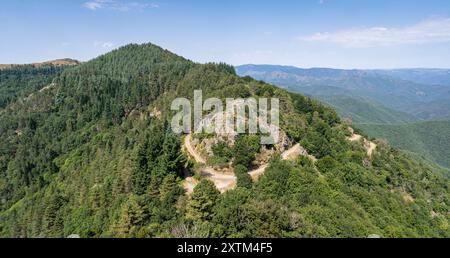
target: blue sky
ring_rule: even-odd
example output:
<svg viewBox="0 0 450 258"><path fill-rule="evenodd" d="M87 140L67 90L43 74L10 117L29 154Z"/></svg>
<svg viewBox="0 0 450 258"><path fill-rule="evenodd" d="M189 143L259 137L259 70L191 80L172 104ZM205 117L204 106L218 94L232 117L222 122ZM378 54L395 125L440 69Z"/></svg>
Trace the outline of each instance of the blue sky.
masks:
<svg viewBox="0 0 450 258"><path fill-rule="evenodd" d="M151 42L198 62L222 61L235 65L251 63L293 65L301 67L372 68L436 67L450 68L450 1L446 0L306 0L300 1L276 0L129 0L1 0L0 5L1 38L0 43L0 63L26 63L68 57L85 61L125 44Z"/></svg>

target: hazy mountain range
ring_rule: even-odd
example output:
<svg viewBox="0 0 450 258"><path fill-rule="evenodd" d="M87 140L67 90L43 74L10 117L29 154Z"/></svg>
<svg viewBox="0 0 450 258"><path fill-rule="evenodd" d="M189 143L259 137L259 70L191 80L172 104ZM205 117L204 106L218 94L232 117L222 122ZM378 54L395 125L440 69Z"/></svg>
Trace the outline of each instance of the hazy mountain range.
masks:
<svg viewBox="0 0 450 258"><path fill-rule="evenodd" d="M332 106L344 117L351 118L354 123L359 124L372 136L385 138L397 146L425 156L445 166L450 167L450 125L446 121L450 120L450 70L444 69L405 69L383 70L349 70L322 68L305 69L289 66L265 65L244 65L236 67L237 73L242 76L248 76L274 84L295 92L299 92L316 98ZM422 128L426 128L430 133L426 138L417 136L427 134ZM439 150L440 155L432 154L434 150ZM429 121L445 121L440 123L430 123Z"/></svg>

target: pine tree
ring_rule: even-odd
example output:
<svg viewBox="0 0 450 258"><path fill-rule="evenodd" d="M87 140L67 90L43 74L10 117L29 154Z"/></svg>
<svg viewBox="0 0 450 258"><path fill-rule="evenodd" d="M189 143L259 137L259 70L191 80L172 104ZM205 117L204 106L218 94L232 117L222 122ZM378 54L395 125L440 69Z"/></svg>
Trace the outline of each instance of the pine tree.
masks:
<svg viewBox="0 0 450 258"><path fill-rule="evenodd" d="M122 207L121 214L120 218L117 224L115 225L114 230L115 235L119 237L131 237L133 232L136 232L138 228L137 227L141 225L145 218L145 213L143 208L140 204L137 196L131 195L129 199L126 201Z"/></svg>
<svg viewBox="0 0 450 258"><path fill-rule="evenodd" d="M234 172L237 178L237 186L249 189L252 187L252 180L249 174L248 175L248 170L245 166L241 165L237 165L234 169Z"/></svg>
<svg viewBox="0 0 450 258"><path fill-rule="evenodd" d="M144 144L140 145L136 157L135 166L133 170L131 179L132 183L133 192L138 195L145 193L146 188L150 181L150 175L148 166L149 162L147 153L148 151L148 147L149 145L147 140Z"/></svg>
<svg viewBox="0 0 450 258"><path fill-rule="evenodd" d="M216 201L220 194L220 193L212 182L208 180L202 180L195 188L188 203L187 210L187 215L186 213L187 218L191 219L195 221L210 220L213 214L213 210Z"/></svg>
<svg viewBox="0 0 450 258"><path fill-rule="evenodd" d="M176 199L172 197L176 197L181 194L182 194L182 190L178 184L177 177L177 176L173 174L169 174L163 180L159 190L160 194L160 201L162 202L171 201L170 199L176 200Z"/></svg>
<svg viewBox="0 0 450 258"><path fill-rule="evenodd" d="M64 200L61 196L57 195L52 195L48 201L44 213L44 229L46 237L52 237L61 236L63 227L63 219L61 213L60 215L60 210L64 204Z"/></svg>

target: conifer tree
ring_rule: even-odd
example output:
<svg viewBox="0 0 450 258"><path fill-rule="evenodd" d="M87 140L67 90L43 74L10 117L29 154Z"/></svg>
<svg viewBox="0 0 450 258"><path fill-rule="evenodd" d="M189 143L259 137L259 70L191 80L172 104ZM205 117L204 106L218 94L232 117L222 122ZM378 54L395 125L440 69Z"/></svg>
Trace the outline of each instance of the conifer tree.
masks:
<svg viewBox="0 0 450 258"><path fill-rule="evenodd" d="M234 168L234 172L237 178L237 186L249 189L252 187L252 180L249 174L248 175L248 170L245 166L241 165L238 165Z"/></svg>
<svg viewBox="0 0 450 258"><path fill-rule="evenodd" d="M187 210L187 215L186 213L187 218L191 219L195 221L199 221L210 220L213 215L213 210L216 201L220 194L220 193L212 182L208 180L202 180L195 188L188 203Z"/></svg>

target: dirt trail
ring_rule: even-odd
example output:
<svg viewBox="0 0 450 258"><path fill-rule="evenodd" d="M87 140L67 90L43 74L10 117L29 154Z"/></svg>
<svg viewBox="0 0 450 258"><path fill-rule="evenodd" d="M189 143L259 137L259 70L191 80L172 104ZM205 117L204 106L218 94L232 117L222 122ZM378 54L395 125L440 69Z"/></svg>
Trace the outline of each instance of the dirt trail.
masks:
<svg viewBox="0 0 450 258"><path fill-rule="evenodd" d="M350 141L358 141L363 137L360 135L356 134L352 134L352 136L348 138Z"/></svg>
<svg viewBox="0 0 450 258"><path fill-rule="evenodd" d="M185 188L186 192L191 193L192 193L195 187L198 183L197 180L196 180L192 177L187 177L183 183L183 187Z"/></svg>
<svg viewBox="0 0 450 258"><path fill-rule="evenodd" d="M256 169L249 172L249 174L251 177L253 181L257 181L264 173L266 169L268 166L268 164L265 164Z"/></svg>
<svg viewBox="0 0 450 258"><path fill-rule="evenodd" d="M232 173L225 173L216 171L214 168L208 166L201 169L201 173L202 177L212 181L214 183L221 193L223 193L235 187L237 182L236 176ZM303 155L308 157L315 162L316 158L314 156L308 155L306 151L299 143L282 153L282 160L295 160L298 156ZM190 156L193 157L196 162L202 164L206 164L205 160L195 149L192 145L192 137L190 134L185 137L184 143L184 147L187 151ZM263 175L265 171L269 164L264 164L258 168L251 171L249 173L253 181L257 181L259 177ZM187 177L183 184L183 185L189 195L193 190L198 183L197 181L191 177Z"/></svg>
<svg viewBox="0 0 450 258"><path fill-rule="evenodd" d="M201 173L202 177L207 179L213 182L219 190L222 193L228 190L233 188L236 184L237 178L232 174L225 173L219 172L215 170L211 167L206 167L201 169ZM192 135L190 134L185 137L184 146L187 151L191 157L193 157L196 162L202 164L206 164L206 160L198 153L192 145ZM187 177L183 184L183 185L189 195L193 190L198 183L196 180L191 177Z"/></svg>
<svg viewBox="0 0 450 258"><path fill-rule="evenodd" d="M368 140L364 138L360 135L359 134L355 134L353 129L351 128L349 128L349 129L352 134L351 136L347 138L348 140L353 142L355 141L359 141L362 139L363 139L364 147L366 148L368 156L372 156L373 153L377 147L377 146L375 143Z"/></svg>
<svg viewBox="0 0 450 258"><path fill-rule="evenodd" d="M184 146L187 150L189 154L193 157L196 162L199 163L205 164L206 163L205 158L204 160L202 156L197 153L192 145L192 136L193 135L189 134L185 137Z"/></svg>
<svg viewBox="0 0 450 258"><path fill-rule="evenodd" d="M367 148L367 152L369 156L372 156L373 153L377 147L378 146L374 143L370 141L368 141L368 146L365 148Z"/></svg>
<svg viewBox="0 0 450 258"><path fill-rule="evenodd" d="M52 88L56 86L54 85L56 84L52 83L40 89L39 92L43 92Z"/></svg>
<svg viewBox="0 0 450 258"><path fill-rule="evenodd" d="M294 146L282 153L282 159L285 160L294 160L298 158L299 156L303 156L307 157L311 160L313 161L317 161L317 160L313 155L309 155L307 151L299 144L295 144Z"/></svg>
<svg viewBox="0 0 450 258"><path fill-rule="evenodd" d="M301 148L299 144L297 144L295 145L289 149L282 153L282 159L287 160L291 160L296 158L297 155L297 158L301 151Z"/></svg>
<svg viewBox="0 0 450 258"><path fill-rule="evenodd" d="M299 144L296 144L290 148L282 153L281 156L283 160L294 160L298 158L299 156L303 156L308 157L311 161L315 162L317 160L313 155L309 155L305 149ZM264 173L266 169L268 166L268 164L264 164L258 168L249 172L250 176L252 177L253 181L257 181Z"/></svg>

